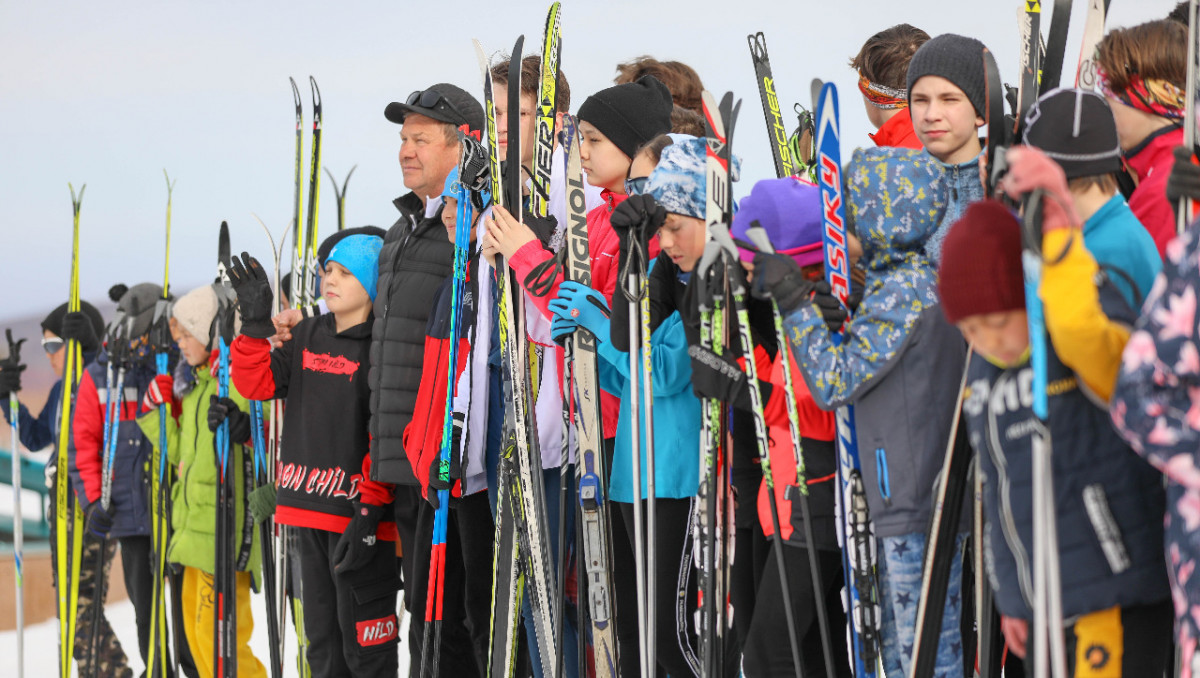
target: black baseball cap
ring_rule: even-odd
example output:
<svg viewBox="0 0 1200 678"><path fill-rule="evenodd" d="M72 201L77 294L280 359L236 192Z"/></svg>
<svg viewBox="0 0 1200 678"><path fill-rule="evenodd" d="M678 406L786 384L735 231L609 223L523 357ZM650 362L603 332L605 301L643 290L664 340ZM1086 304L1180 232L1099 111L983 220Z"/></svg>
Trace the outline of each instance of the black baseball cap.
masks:
<svg viewBox="0 0 1200 678"><path fill-rule="evenodd" d="M385 109L385 117L393 123L403 124L408 113L416 113L443 122L453 124L461 128L466 125L465 133L481 134L485 124L483 108L477 99L459 87L448 83L437 83L423 90L417 90L410 94L404 102L390 102Z"/></svg>

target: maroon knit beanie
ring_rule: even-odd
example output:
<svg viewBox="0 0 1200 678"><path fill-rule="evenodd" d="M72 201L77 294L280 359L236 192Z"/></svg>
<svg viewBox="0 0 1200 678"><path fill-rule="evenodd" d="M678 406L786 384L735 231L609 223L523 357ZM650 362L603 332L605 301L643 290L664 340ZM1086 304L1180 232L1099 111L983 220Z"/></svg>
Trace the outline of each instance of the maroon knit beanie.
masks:
<svg viewBox="0 0 1200 678"><path fill-rule="evenodd" d="M1025 308L1024 282L1021 255L1022 249L1020 225L1013 213L1004 205L994 200L983 200L970 205L961 218L951 226L943 242L938 287L942 309L948 321L954 323L971 316L1021 309Z"/></svg>

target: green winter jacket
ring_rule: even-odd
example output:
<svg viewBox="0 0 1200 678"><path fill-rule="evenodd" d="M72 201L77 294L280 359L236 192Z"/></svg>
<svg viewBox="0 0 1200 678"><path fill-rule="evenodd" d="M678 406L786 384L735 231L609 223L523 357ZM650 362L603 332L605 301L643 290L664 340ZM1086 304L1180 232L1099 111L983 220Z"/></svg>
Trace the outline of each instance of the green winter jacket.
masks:
<svg viewBox="0 0 1200 678"><path fill-rule="evenodd" d="M167 561L213 573L215 569L215 518L218 474L214 444L216 435L207 427L207 415L211 397L218 393L218 384L207 364L194 369L197 385L183 400L179 419L167 418L168 461L177 469L177 479L172 488L171 522L173 531L167 551ZM244 526L249 519L245 502L243 476L243 454L253 454L249 447L233 444L229 462L234 474L235 538L232 546L235 559L240 551ZM261 562L258 530L252 527L251 551L246 569L251 572L257 588L260 582ZM139 417L138 422L146 436L156 447L159 443L159 417L156 410ZM247 400L230 385L230 396L244 412L250 412Z"/></svg>

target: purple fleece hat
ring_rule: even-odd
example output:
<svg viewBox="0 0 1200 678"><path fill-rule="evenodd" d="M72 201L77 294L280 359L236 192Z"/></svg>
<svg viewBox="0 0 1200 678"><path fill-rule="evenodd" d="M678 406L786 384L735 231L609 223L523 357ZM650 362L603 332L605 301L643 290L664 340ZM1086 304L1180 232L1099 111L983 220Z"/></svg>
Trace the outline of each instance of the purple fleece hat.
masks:
<svg viewBox="0 0 1200 678"><path fill-rule="evenodd" d="M823 263L822 236L822 219L819 187L808 182L789 177L761 180L755 184L750 194L740 202L740 208L734 217L731 232L734 237L744 240L747 230L756 222L765 229L777 253L791 255L800 266ZM739 247L740 256L743 261L752 261L754 253Z"/></svg>

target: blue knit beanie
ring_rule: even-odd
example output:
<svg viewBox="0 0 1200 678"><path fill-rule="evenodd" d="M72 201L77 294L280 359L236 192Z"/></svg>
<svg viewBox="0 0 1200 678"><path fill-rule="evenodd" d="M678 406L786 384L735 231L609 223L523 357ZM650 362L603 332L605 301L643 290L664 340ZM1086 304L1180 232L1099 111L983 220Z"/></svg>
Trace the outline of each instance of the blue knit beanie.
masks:
<svg viewBox="0 0 1200 678"><path fill-rule="evenodd" d="M348 237L339 242L330 253L326 263L336 262L346 268L360 283L367 292L371 300L375 300L377 288L379 253L383 244L383 239L376 236L360 234Z"/></svg>
<svg viewBox="0 0 1200 678"><path fill-rule="evenodd" d="M652 195L657 203L665 208L668 212L701 219L706 217L706 140L695 137L686 137L667 146L663 149L659 162L647 181L644 193ZM734 156L730 173L731 182L739 179L740 160Z"/></svg>

